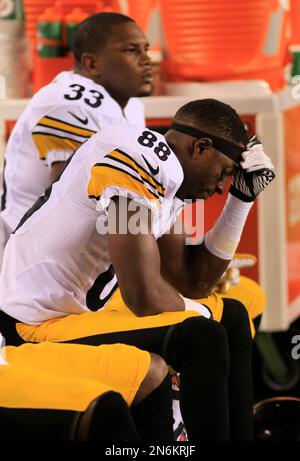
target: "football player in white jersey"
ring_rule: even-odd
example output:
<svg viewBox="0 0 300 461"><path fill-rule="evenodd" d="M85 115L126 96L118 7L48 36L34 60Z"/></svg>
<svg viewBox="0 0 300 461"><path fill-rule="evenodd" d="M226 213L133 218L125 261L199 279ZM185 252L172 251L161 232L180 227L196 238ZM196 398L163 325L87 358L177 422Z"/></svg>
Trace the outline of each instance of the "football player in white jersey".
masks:
<svg viewBox="0 0 300 461"><path fill-rule="evenodd" d="M275 175L272 163L257 140L247 138L243 124L235 111L228 105L210 99L191 102L179 109L166 136L135 126L106 127L78 149L60 178L27 213L10 239L5 252L1 283L1 319L7 341L68 341L86 344L127 343L161 355L172 368L181 373L180 404L189 440L250 440L252 431L251 338L248 315L242 304L228 298L220 305L207 302L202 298L208 296L235 253L247 216L257 195L264 190ZM224 193L227 178L232 175L232 182L225 207L212 228L198 245L186 246L184 232L176 231L176 218L184 199L206 199L215 193ZM138 218L139 226L132 226L136 217L136 206L141 213ZM123 298L115 294L117 282Z"/></svg>
<svg viewBox="0 0 300 461"><path fill-rule="evenodd" d="M5 155L4 181L1 216L5 223L7 238L27 210L51 183L54 178L62 171L66 161L81 144L105 125L129 123L144 125L144 109L142 103L135 97L149 95L152 90L152 69L150 59L147 53L149 44L142 31L131 18L117 13L98 13L84 20L77 29L74 42L75 71L62 72L48 85L36 93L17 122L8 142Z"/></svg>

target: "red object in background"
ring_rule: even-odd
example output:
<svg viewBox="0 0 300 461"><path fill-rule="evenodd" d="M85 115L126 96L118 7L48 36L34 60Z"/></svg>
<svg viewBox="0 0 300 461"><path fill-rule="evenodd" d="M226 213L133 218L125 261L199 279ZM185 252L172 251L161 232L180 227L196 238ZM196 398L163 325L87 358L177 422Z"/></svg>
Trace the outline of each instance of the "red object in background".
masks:
<svg viewBox="0 0 300 461"><path fill-rule="evenodd" d="M167 55L164 64L164 69L167 79L173 81L211 81L241 79L265 79L274 91L278 90L284 86L283 68L286 62L286 53L289 42L289 12L282 9L278 0L253 0L249 1L231 0L161 0L160 5Z"/></svg>
<svg viewBox="0 0 300 461"><path fill-rule="evenodd" d="M71 70L73 67L74 60L72 56L69 55L64 57L50 57L52 58L41 57L36 55L34 58L34 92L38 91L41 88L52 81L55 76L62 71Z"/></svg>
<svg viewBox="0 0 300 461"><path fill-rule="evenodd" d="M155 130L156 127L166 129L170 126L171 120L169 119L155 119L151 120L147 120L147 126L151 129Z"/></svg>
<svg viewBox="0 0 300 461"><path fill-rule="evenodd" d="M10 121L6 121L5 139L5 142L6 144L12 131L16 123L16 121L14 120Z"/></svg>
<svg viewBox="0 0 300 461"><path fill-rule="evenodd" d="M140 28L147 34L148 32L148 27L151 14L154 8L156 8L158 4L158 0L127 0L126 4L126 8L124 8L124 2L121 0L112 0L111 4L115 11L118 11L134 19Z"/></svg>
<svg viewBox="0 0 300 461"><path fill-rule="evenodd" d="M290 0L291 16L291 44L299 45L300 43L300 0Z"/></svg>

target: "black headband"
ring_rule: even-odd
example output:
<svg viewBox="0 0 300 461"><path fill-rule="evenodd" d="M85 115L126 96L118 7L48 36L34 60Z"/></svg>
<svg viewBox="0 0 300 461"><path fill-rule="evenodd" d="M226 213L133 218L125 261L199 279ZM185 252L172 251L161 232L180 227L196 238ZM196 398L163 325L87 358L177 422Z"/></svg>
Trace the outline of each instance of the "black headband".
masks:
<svg viewBox="0 0 300 461"><path fill-rule="evenodd" d="M199 130L193 127L176 123L172 123L170 129L172 129L192 136L199 139L205 137L210 138L212 141L215 148L222 153L238 164L242 159L241 155L246 149L246 147L241 147L233 144L220 138Z"/></svg>

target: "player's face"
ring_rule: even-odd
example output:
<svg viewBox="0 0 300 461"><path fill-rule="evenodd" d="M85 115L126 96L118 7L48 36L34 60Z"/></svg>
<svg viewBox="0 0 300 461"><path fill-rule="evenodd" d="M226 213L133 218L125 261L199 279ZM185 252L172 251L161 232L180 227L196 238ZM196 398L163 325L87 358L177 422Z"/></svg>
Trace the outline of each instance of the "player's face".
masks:
<svg viewBox="0 0 300 461"><path fill-rule="evenodd" d="M194 198L199 199L207 199L216 193L219 194L223 194L226 190L227 180L233 173L236 167L236 163L220 152L212 147L202 156L199 162L198 178L195 178L194 184L195 184L193 192Z"/></svg>
<svg viewBox="0 0 300 461"><path fill-rule="evenodd" d="M216 193L219 194L223 194L226 190L227 180L233 173L236 167L236 163L220 152L213 147L209 147L202 153L192 158L190 156L187 162L184 162L184 180L176 195L182 199L190 199L194 200L201 199L207 199Z"/></svg>
<svg viewBox="0 0 300 461"><path fill-rule="evenodd" d="M151 61L147 53L149 46L148 41L138 26L133 22L127 22L113 26L112 31L112 35L104 49L99 56L101 60L101 78L100 82L117 102L122 106L127 102L128 98L138 96L145 96L151 94L153 81Z"/></svg>

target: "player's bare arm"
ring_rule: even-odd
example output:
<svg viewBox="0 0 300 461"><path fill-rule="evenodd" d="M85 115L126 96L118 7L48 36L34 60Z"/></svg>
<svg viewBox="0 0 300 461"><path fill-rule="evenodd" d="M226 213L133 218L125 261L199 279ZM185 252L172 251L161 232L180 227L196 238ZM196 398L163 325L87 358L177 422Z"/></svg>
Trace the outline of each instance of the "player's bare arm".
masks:
<svg viewBox="0 0 300 461"><path fill-rule="evenodd" d="M56 178L60 175L63 170L65 166L66 162L56 162L51 165L51 180L52 182L56 180Z"/></svg>
<svg viewBox="0 0 300 461"><path fill-rule="evenodd" d="M161 259L159 249L156 241L151 231L151 211L144 207L140 208L145 208L141 214L144 219L140 224L140 232L134 235L130 232L130 227L129 222L134 213L128 211L127 229L122 228L122 234L118 222L116 228L117 232L108 234L108 242L110 255L118 280L123 299L127 305L136 315L140 316L153 315L168 311L180 311L184 310L184 302L174 287L161 276ZM128 200L120 197L114 199L114 206L112 203L108 210L109 220L113 212L119 217L119 210L121 206L127 209Z"/></svg>
<svg viewBox="0 0 300 461"><path fill-rule="evenodd" d="M219 258L209 252L203 243L198 245L186 245L186 239L187 235L175 233L172 229L170 233L164 235L157 241L160 253L161 265L161 273L164 278L185 297L195 299L208 296L227 267L230 261ZM174 228L178 228L175 223Z"/></svg>

